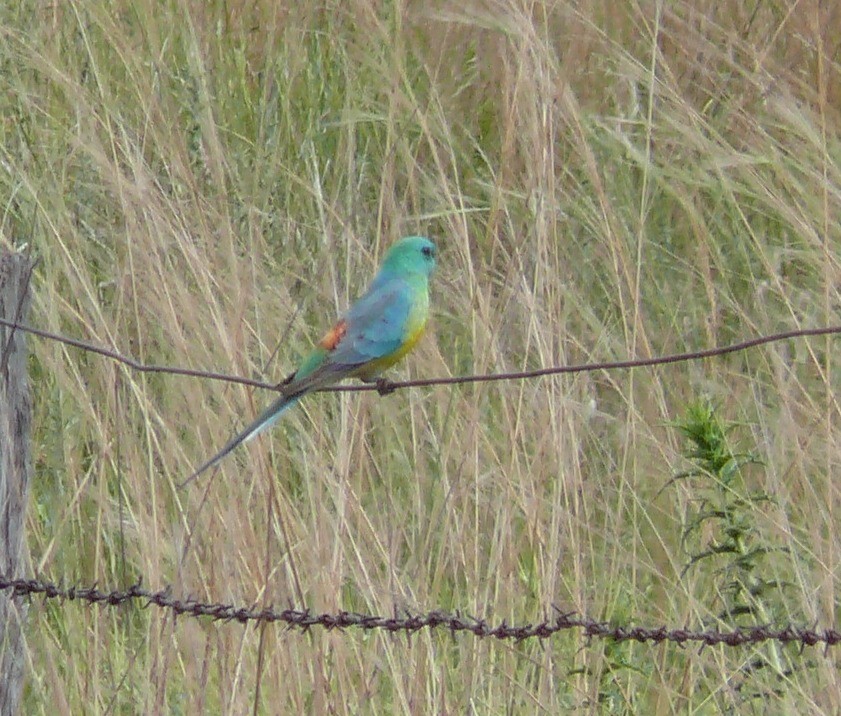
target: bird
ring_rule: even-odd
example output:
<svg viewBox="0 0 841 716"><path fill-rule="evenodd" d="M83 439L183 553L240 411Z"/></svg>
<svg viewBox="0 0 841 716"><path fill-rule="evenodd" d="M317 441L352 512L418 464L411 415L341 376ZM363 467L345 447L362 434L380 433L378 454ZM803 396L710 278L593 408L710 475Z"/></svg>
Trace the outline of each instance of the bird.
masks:
<svg viewBox="0 0 841 716"><path fill-rule="evenodd" d="M429 279L436 267L437 247L430 239L420 236L409 236L396 241L386 252L378 272L365 293L346 311L305 357L296 371L279 385L280 394L250 425L230 439L222 449L199 467L182 483L183 487L217 464L241 444L252 439L272 425L307 393L335 384L345 378L354 377L368 383L377 383L382 392L389 392L381 373L396 363L415 347L425 330L429 316Z"/></svg>

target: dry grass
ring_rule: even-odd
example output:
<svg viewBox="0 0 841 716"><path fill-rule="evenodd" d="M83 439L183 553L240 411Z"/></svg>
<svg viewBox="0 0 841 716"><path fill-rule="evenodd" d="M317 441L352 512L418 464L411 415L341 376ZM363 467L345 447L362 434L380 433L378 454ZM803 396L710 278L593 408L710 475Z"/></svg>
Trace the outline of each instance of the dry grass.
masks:
<svg viewBox="0 0 841 716"><path fill-rule="evenodd" d="M606 2L332 3L300 10L297 3L16 3L0 11L0 179L4 233L40 256L32 322L121 349L142 360L280 378L365 284L385 246L404 233L428 233L442 248L431 332L397 375L437 376L649 355L702 347L786 327L837 323L840 183L838 9L815 2L610 3ZM465 388L404 391L384 400L374 395L314 395L269 435L228 459L216 477L180 493L174 486L270 398L243 388L173 377L140 375L57 345L33 341L37 471L28 526L33 572L56 581L118 585L136 579L211 600L378 613L439 608L518 623L539 620L552 605L620 623L713 624L722 604L709 587L717 576L690 569L680 539L694 484L663 485L686 466L683 440L672 425L699 396L710 399L765 464L745 478L777 499L748 514L760 538L789 548L766 567L797 588L786 593L786 616L797 623L838 624L838 391L832 339L793 342L701 364ZM741 669L763 651L585 643L572 633L545 643L502 644L426 633L400 637L210 624L153 611L35 603L30 613L27 713L525 712L566 710L715 713L727 708L824 713L841 710L834 654L785 652L797 669L781 676L768 667L748 675L749 689L734 690Z"/></svg>

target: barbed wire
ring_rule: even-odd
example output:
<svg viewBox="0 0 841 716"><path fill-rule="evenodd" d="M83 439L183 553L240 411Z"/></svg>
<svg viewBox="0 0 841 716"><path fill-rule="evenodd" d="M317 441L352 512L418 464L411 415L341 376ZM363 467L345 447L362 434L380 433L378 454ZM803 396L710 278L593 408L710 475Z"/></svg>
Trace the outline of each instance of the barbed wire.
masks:
<svg viewBox="0 0 841 716"><path fill-rule="evenodd" d="M62 587L50 582L33 579L6 579L0 576L0 591L12 590L15 596L33 596L107 606L117 606L136 601L174 611L177 616L206 617L216 621L283 623L292 628L359 629L410 633L425 629L446 629L453 633L468 632L477 637L521 641L534 638L546 639L562 631L577 629L587 638L604 638L621 641L738 646L769 641L807 645L825 644L826 648L841 644L841 632L834 629L822 630L793 626L775 627L768 625L735 628L729 631L658 627L618 626L554 609L555 616L534 624L509 625L504 620L495 625L486 620L438 610L425 613L389 617L351 612L315 613L308 609L255 608L222 603L209 603L190 598L173 597L170 587L156 591L147 590L140 581L124 590L103 591L96 587ZM648 358L548 367L527 371L481 374L412 380L376 385L332 386L324 391L349 392L420 387L528 379L554 375L596 371L630 369L704 359L743 351L759 346L790 339L840 334L841 325L785 331L756 337L724 346ZM279 389L277 384L216 372L164 365L144 364L114 349L0 318L0 324L111 359L139 372L161 373L215 380L267 389Z"/></svg>
<svg viewBox="0 0 841 716"><path fill-rule="evenodd" d="M763 625L736 628L726 631L715 629L696 631L684 628L618 626L578 616L573 612L563 612L553 607L556 616L533 624L513 625L502 621L494 625L487 620L436 610L421 614L388 617L341 611L337 613L316 613L306 609L286 609L278 611L272 607L256 608L220 603L206 603L190 598L182 599L172 596L170 587L155 592L143 588L140 581L123 590L103 591L95 587L60 587L54 583L33 579L6 579L0 576L0 591L12 590L14 596L38 596L65 601L81 601L100 606L114 607L138 601L173 611L175 615L229 622L283 623L290 628L309 629L316 626L330 630L354 628L370 631L413 633L425 629L445 629L453 633L466 632L480 638L522 641L533 639L547 639L562 631L580 630L583 637L655 643L669 642L682 645L692 643L708 646L721 645L733 647L772 641L785 644L795 642L805 646L825 645L826 649L841 643L841 632L834 629L823 630L803 628L791 625L779 628Z"/></svg>
<svg viewBox="0 0 841 716"><path fill-rule="evenodd" d="M841 334L841 326L796 329L763 335L726 345L691 351L646 358L552 366L532 370L431 378L393 382L387 381L378 384L340 385L322 388L319 392L353 392L370 391L389 392L405 388L521 380L564 374L639 368L698 360L744 351L760 346L791 339ZM144 364L116 350L78 339L0 318L0 325L24 331L36 336L61 343L111 359L139 372L172 374L214 380L260 388L275 390L282 390L283 383L272 383L224 373L166 365Z"/></svg>

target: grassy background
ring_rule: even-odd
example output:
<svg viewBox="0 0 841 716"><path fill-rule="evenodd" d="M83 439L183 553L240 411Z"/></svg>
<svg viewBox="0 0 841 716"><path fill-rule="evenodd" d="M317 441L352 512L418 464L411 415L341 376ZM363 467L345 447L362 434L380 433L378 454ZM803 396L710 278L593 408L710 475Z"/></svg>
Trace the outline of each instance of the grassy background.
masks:
<svg viewBox="0 0 841 716"><path fill-rule="evenodd" d="M441 247L431 331L394 377L451 375L653 355L701 348L776 330L837 323L841 189L839 11L831 2L719 2L335 2L71 2L6 4L0 10L0 193L4 240L29 246L38 257L32 323L126 351L141 360L279 380L366 284L387 244L407 232L431 235ZM116 586L135 580L213 601L385 614L440 609L515 623L538 621L555 606L618 623L733 627L731 585L758 579L778 586L752 594L754 610L737 623L839 624L839 384L830 338L787 342L702 363L481 386L311 397L270 434L227 459L217 476L179 492L175 486L272 397L221 383L138 373L61 345L32 340L36 475L28 522L32 572L55 581ZM30 611L26 713L539 712L717 713L723 710L827 713L841 710L837 653L768 647L695 649L583 640L575 633L512 645L426 632L410 637L205 623L152 609L100 609L35 601ZM669 482L687 469L686 413L707 400L716 408L701 427L721 424L728 450L751 452L762 462L740 470L737 490L711 462L700 477ZM738 542L764 551L690 563L731 528L697 516L719 499L739 525Z"/></svg>

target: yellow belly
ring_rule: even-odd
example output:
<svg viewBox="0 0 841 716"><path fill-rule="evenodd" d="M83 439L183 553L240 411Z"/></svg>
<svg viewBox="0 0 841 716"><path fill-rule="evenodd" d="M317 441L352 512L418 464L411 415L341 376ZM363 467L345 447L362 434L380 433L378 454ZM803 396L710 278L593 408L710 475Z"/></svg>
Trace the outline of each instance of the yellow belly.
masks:
<svg viewBox="0 0 841 716"><path fill-rule="evenodd" d="M414 300L404 329L407 337L397 350L390 354L374 360L357 370L355 375L363 380L369 381L377 379L381 373L395 364L414 348L424 333L429 315L429 298L425 278L423 278L421 284L415 288Z"/></svg>
<svg viewBox="0 0 841 716"><path fill-rule="evenodd" d="M378 377L383 371L388 369L396 363L412 350L424 333L426 323L424 322L417 330L410 334L407 340L393 353L378 359L367 364L356 373L358 377L364 380L372 380Z"/></svg>

